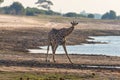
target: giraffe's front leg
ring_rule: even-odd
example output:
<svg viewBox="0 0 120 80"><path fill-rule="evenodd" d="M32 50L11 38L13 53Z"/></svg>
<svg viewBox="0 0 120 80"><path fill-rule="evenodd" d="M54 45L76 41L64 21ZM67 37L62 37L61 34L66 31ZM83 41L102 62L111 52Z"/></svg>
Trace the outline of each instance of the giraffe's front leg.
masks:
<svg viewBox="0 0 120 80"><path fill-rule="evenodd" d="M55 63L56 62L55 59L55 53L53 53L53 62Z"/></svg>
<svg viewBox="0 0 120 80"><path fill-rule="evenodd" d="M66 48L66 45L64 44L62 45L64 49L66 55L69 60L70 63L73 64L69 56L68 55Z"/></svg>

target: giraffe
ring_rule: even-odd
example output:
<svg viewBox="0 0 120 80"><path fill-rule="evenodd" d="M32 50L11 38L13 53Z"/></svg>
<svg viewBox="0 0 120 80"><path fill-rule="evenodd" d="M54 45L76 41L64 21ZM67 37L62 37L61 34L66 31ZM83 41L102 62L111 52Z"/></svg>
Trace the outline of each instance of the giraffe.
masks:
<svg viewBox="0 0 120 80"><path fill-rule="evenodd" d="M55 28L53 28L48 34L48 45L47 50L46 61L49 61L47 59L49 50L49 46L51 46L52 50L53 63L54 61L55 63L55 54L56 50L59 45L62 45L66 55L70 63L72 63L72 62L69 56L68 55L66 48L66 37L70 34L71 34L74 29L74 25L75 26L79 23L74 21L72 22L71 23L72 26L69 28L53 29Z"/></svg>

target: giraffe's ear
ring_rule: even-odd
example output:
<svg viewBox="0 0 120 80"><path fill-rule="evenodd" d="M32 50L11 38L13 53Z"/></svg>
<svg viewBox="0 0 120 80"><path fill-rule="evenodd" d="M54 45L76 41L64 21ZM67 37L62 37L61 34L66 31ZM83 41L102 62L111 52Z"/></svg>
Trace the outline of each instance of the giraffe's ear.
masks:
<svg viewBox="0 0 120 80"><path fill-rule="evenodd" d="M70 23L73 24L73 22Z"/></svg>

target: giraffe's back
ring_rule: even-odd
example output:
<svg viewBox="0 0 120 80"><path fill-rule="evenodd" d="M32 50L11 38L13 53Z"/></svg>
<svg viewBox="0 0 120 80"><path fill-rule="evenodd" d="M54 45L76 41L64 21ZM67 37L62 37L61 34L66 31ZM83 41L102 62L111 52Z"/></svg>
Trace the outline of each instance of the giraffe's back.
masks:
<svg viewBox="0 0 120 80"><path fill-rule="evenodd" d="M58 31L57 29L52 29L48 34L48 38L49 42L53 44L54 43L55 43L57 39L56 36L56 35Z"/></svg>
<svg viewBox="0 0 120 80"><path fill-rule="evenodd" d="M64 41L65 40L63 36L64 35L61 35L60 31L56 29L52 29L49 33L48 36L50 43L54 44L58 43L56 44L61 45Z"/></svg>

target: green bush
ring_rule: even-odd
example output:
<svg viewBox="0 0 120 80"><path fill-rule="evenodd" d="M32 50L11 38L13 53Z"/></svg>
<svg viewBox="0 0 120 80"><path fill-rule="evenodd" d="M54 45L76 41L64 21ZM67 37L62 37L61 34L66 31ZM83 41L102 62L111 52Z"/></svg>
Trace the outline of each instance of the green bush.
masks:
<svg viewBox="0 0 120 80"><path fill-rule="evenodd" d="M27 7L26 10L26 15L31 16L38 14L45 14L47 12L44 10L39 10L41 9Z"/></svg>
<svg viewBox="0 0 120 80"><path fill-rule="evenodd" d="M116 19L117 18L116 13L115 11L111 10L110 11L105 13L104 15L103 13L102 19Z"/></svg>
<svg viewBox="0 0 120 80"><path fill-rule="evenodd" d="M11 6L10 4L9 11L10 14L21 15L25 13L25 10L22 4L18 2L14 2Z"/></svg>

